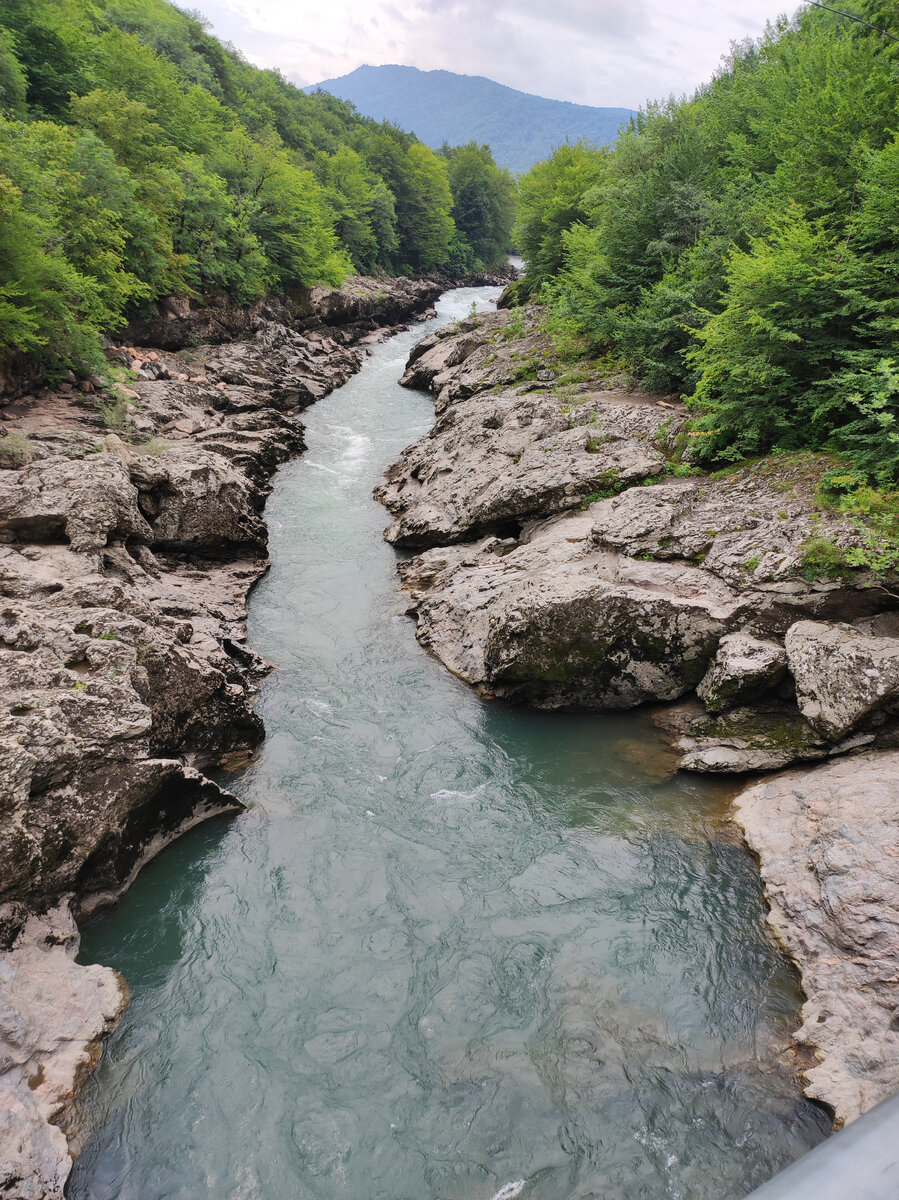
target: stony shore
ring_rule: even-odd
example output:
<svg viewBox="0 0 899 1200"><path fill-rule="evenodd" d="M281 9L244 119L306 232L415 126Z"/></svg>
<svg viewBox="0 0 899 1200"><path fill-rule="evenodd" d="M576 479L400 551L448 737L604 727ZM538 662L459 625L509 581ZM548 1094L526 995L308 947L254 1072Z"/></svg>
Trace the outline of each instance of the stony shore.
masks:
<svg viewBox="0 0 899 1200"><path fill-rule="evenodd" d="M202 772L247 759L264 734L252 703L269 666L245 644L245 596L267 567L264 504L276 466L304 449L301 410L346 381L362 365L366 344L388 337L401 322L427 314L443 287L441 282L353 278L339 290L318 288L293 301L270 301L242 310L221 302L200 307L175 299L118 336L109 357L131 371L129 382L111 390L102 379L65 379L52 389L23 394L22 376L0 402L0 932L0 1194L12 1200L59 1200L72 1161L64 1133L66 1114L81 1078L93 1067L127 997L124 981L108 968L77 966L77 920L117 899L146 860L198 820L240 809L239 801Z"/></svg>
<svg viewBox="0 0 899 1200"><path fill-rule="evenodd" d="M822 462L809 455L784 456L709 476L695 473L683 459L685 411L675 398L639 392L624 378L603 379L558 363L536 310L500 311L438 331L418 343L402 381L435 394L435 425L390 468L376 493L392 514L387 541L418 554L399 565L421 644L482 695L549 708L623 709L654 703L654 719L677 750L681 770L757 774L819 761L822 765L768 778L744 791L735 812L761 865L773 932L799 967L808 999L797 1039L819 1064L806 1071L807 1090L844 1123L899 1087L899 859L899 581L862 572L829 579L812 568L809 546L858 547L865 535L854 521L817 501Z"/></svg>

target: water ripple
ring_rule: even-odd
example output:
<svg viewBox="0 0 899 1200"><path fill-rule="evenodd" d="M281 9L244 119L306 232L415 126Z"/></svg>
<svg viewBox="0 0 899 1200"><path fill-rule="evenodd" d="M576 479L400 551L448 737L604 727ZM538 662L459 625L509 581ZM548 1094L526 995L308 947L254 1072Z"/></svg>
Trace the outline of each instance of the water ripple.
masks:
<svg viewBox="0 0 899 1200"><path fill-rule="evenodd" d="M86 932L84 956L122 969L135 998L81 1104L86 1141L69 1189L70 1200L589 1200L721 1200L741 1196L823 1136L824 1123L777 1064L776 1052L795 1022L799 998L794 975L766 942L757 879L750 859L721 835L723 794L707 781L668 779L652 765L656 744L639 717L544 714L485 704L420 650L396 599L395 555L379 537L387 516L369 497L380 470L433 419L430 399L395 387L406 353L427 326L374 349L362 373L307 413L311 454L279 471L268 508L273 566L251 598L250 639L280 669L268 679L259 707L270 733L260 758L235 784L251 808L235 820L201 826L146 869L122 904ZM472 291L445 300L442 319L466 315Z"/></svg>

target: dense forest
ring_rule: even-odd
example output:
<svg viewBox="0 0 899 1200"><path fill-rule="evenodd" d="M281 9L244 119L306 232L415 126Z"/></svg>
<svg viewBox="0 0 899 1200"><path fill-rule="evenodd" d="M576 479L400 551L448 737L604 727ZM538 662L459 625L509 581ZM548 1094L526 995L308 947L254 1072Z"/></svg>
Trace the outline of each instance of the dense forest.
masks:
<svg viewBox="0 0 899 1200"><path fill-rule="evenodd" d="M434 151L389 123L361 118L349 104L326 95L307 95L270 70L259 70L207 33L202 20L160 0L5 0L0 11L0 356L23 352L52 366L96 365L102 336L142 305L169 294L205 295L222 291L241 303L321 282L338 284L348 271L420 274L437 268L455 274L497 262L507 253L515 200L514 180L497 168L487 147L477 145Z"/></svg>
<svg viewBox="0 0 899 1200"><path fill-rule="evenodd" d="M845 0L840 6L869 24L806 7L791 21L782 20L761 39L736 45L715 78L690 98L651 106L639 114L612 149L566 144L522 179L517 239L529 265L519 292L547 300L556 328L587 350L629 371L648 387L683 394L694 411L688 458L720 465L776 450L818 449L839 453L858 473L834 475L835 486L857 487L862 479L890 489L899 476L899 8L884 0Z"/></svg>

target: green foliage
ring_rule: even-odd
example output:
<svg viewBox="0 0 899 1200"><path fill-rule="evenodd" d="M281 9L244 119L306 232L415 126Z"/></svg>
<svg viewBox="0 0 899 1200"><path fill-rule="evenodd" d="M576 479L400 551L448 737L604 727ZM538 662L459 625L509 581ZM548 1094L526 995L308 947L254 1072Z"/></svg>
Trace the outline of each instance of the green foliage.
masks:
<svg viewBox="0 0 899 1200"><path fill-rule="evenodd" d="M516 210L516 185L510 174L496 166L489 146L470 143L454 148L444 145L439 153L448 160L450 187L453 199L452 216L457 230L471 249L471 267L494 266L504 261L511 249L511 232Z"/></svg>
<svg viewBox="0 0 899 1200"><path fill-rule="evenodd" d="M870 570L880 575L899 570L899 492L881 490L870 486L864 472L845 467L838 467L825 472L821 478L818 491L819 502L825 507L836 509L852 518L858 530L860 545L852 546L841 552L843 565L857 569Z"/></svg>
<svg viewBox="0 0 899 1200"><path fill-rule="evenodd" d="M323 187L325 199L335 217L334 230L349 254L356 269L362 272L371 272L383 263L391 261L398 249L395 197L382 178L369 168L360 154L350 146L339 146L333 155L320 154L316 164L316 173Z"/></svg>
<svg viewBox="0 0 899 1200"><path fill-rule="evenodd" d="M812 581L823 578L830 579L846 579L851 574L845 550L830 539L810 537L801 545L801 560L803 573L808 580Z"/></svg>
<svg viewBox="0 0 899 1200"><path fill-rule="evenodd" d="M15 39L9 31L0 28L0 114L12 117L23 117L26 110L27 76L15 52Z"/></svg>
<svg viewBox="0 0 899 1200"><path fill-rule="evenodd" d="M565 144L556 149L551 157L536 165L520 181L519 212L513 235L516 246L527 261L526 283L532 295L562 267L564 247L563 233L588 217L591 194L604 178L606 153L580 141L574 145Z"/></svg>
<svg viewBox="0 0 899 1200"><path fill-rule="evenodd" d="M0 436L0 468L16 468L27 464L33 458L33 447L27 436L20 432L10 432Z"/></svg>
<svg viewBox="0 0 899 1200"><path fill-rule="evenodd" d="M145 304L170 294L226 293L242 304L270 290L288 291L322 283L338 285L348 270L418 272L436 268L463 271L507 245L513 189L511 178L497 170L486 147L466 147L440 156L394 126L361 118L350 105L324 94L306 95L273 71L261 71L210 35L202 19L162 0L5 0L0 15L0 354L40 355L49 367L97 368L102 337ZM458 179L458 196L450 190L450 168Z"/></svg>
<svg viewBox="0 0 899 1200"><path fill-rule="evenodd" d="M619 473L615 468L611 468L601 474L598 480L600 486L598 490L585 497L581 502L581 508L585 510L593 503L616 496L627 486L625 482L621 480Z"/></svg>
<svg viewBox="0 0 899 1200"><path fill-rule="evenodd" d="M897 46L881 35L828 12L805 8L790 23L783 19L760 40L737 45L714 80L690 99L647 108L582 178L562 151L522 179L519 237L528 264L525 285L546 299L588 351L620 357L648 387L685 393L694 409L692 456L709 461L735 461L775 449L824 448L847 454L868 479L885 488L899 480L899 175ZM896 22L894 6L863 0L856 7L887 28Z"/></svg>

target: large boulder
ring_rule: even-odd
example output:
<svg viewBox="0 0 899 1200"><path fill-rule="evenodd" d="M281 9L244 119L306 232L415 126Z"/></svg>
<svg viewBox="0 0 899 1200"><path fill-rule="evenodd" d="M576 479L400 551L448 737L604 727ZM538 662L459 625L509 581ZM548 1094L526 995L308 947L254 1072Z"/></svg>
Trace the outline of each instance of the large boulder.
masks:
<svg viewBox="0 0 899 1200"><path fill-rule="evenodd" d="M861 754L807 770L793 770L749 787L735 800L736 815L759 862L770 909L768 921L776 937L799 967L806 999L802 1011L803 1023L794 1040L813 1051L818 1064L805 1071L808 1094L831 1107L839 1124L850 1121L899 1088L899 1007L896 988L899 972L899 811L896 801L896 781L899 776L899 750Z"/></svg>
<svg viewBox="0 0 899 1200"><path fill-rule="evenodd" d="M227 549L231 552L264 554L268 533L259 511L262 499L259 490L244 472L222 455L189 445L175 447L160 460L165 476L149 494L154 498L155 515L149 507L148 493L144 493L144 504L152 519L152 545L167 550L210 552Z"/></svg>
<svg viewBox="0 0 899 1200"><path fill-rule="evenodd" d="M137 492L131 481L126 464L114 453L95 453L87 459L57 456L29 465L18 471L0 471L0 541L67 541L75 551L98 551L114 540L132 539L144 542L151 541L151 531L137 504Z"/></svg>
<svg viewBox="0 0 899 1200"><path fill-rule="evenodd" d="M875 712L899 698L899 638L871 636L848 624L801 621L793 625L787 633L785 643L791 672L796 683L797 702L805 718L823 734L833 739L839 738Z"/></svg>
<svg viewBox="0 0 899 1200"><path fill-rule="evenodd" d="M598 550L592 542L590 514L555 518L528 529L520 545L510 546L493 537L472 546L432 550L400 566L405 585L412 591L420 641L456 673L486 693L549 707L629 708L649 700L678 698L700 682L738 607L737 597L721 582L688 565L625 560Z"/></svg>
<svg viewBox="0 0 899 1200"><path fill-rule="evenodd" d="M384 534L391 543L412 550L470 540L532 519L579 506L587 500L661 474L665 468L665 452L655 443L666 440L673 420L670 412L652 403L634 403L624 394L584 395L576 409L568 409L559 398L545 392L526 392L519 389L477 394L443 409L431 431L403 452L374 493L397 518Z"/></svg>
<svg viewBox="0 0 899 1200"><path fill-rule="evenodd" d="M787 658L785 649L776 643L756 638L745 632L739 631L724 636L719 644L715 657L708 671L697 688L697 693L709 712L720 712L758 698L778 684L786 673Z"/></svg>

